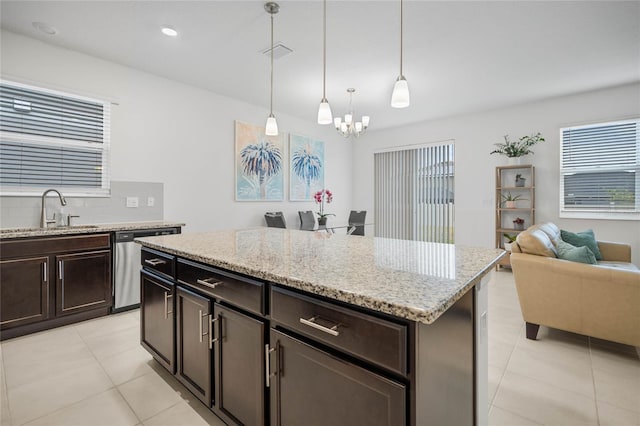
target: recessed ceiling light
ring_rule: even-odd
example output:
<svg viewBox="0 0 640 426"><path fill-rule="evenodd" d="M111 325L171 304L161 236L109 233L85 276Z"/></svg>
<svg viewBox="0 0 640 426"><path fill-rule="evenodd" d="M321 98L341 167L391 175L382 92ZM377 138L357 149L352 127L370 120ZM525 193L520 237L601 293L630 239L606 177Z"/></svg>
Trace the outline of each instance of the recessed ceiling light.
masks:
<svg viewBox="0 0 640 426"><path fill-rule="evenodd" d="M178 33L175 29L170 26L163 26L161 30L163 34L164 34L171 37L175 37L179 34Z"/></svg>
<svg viewBox="0 0 640 426"><path fill-rule="evenodd" d="M35 28L48 35L56 35L59 31L54 27L46 23L42 22L33 22L32 24L34 28Z"/></svg>

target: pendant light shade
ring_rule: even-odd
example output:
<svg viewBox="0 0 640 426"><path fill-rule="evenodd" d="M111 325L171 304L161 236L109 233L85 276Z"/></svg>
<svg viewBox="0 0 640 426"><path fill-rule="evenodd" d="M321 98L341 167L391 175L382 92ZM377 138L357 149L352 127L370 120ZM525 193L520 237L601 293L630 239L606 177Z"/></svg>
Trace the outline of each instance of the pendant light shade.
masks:
<svg viewBox="0 0 640 426"><path fill-rule="evenodd" d="M279 9L279 5L274 2L268 2L263 5L265 9L271 16L271 48L270 55L271 59L270 74L270 113L267 119L265 129L265 134L268 136L278 136L278 127L273 111L273 72L274 50L274 38L273 34L274 20L274 14L278 13Z"/></svg>
<svg viewBox="0 0 640 426"><path fill-rule="evenodd" d="M403 74L403 0L400 0L400 72L393 89L391 103L392 108L404 108L410 106L410 95L407 81Z"/></svg>
<svg viewBox="0 0 640 426"><path fill-rule="evenodd" d="M268 136L277 136L278 134L278 127L277 122L274 116L272 114L267 118L265 130L265 134Z"/></svg>
<svg viewBox="0 0 640 426"><path fill-rule="evenodd" d="M332 119L332 112L329 104L325 97L323 98L319 106L318 113L318 124L331 124L333 120Z"/></svg>
<svg viewBox="0 0 640 426"><path fill-rule="evenodd" d="M392 93L391 106L395 108L404 108L410 106L410 96L409 91L408 84L405 78L401 75L397 79Z"/></svg>
<svg viewBox="0 0 640 426"><path fill-rule="evenodd" d="M318 110L318 114L317 118L318 124L324 125L327 124L331 124L333 121L332 116L332 112L328 101L326 98L326 0L324 0L323 5L323 96L320 103Z"/></svg>

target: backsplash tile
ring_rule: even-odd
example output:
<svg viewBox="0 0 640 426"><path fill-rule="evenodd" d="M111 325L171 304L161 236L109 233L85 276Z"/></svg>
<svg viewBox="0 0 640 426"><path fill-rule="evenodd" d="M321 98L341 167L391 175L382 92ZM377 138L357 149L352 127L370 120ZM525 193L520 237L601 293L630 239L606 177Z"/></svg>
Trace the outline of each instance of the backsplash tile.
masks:
<svg viewBox="0 0 640 426"><path fill-rule="evenodd" d="M86 224L124 222L150 221L163 220L164 212L163 183L119 181L111 181L111 196L98 198L84 197L65 197L68 205L61 207L57 197L47 197L47 211L50 219L55 211L56 216L71 214L81 216L74 219L74 224ZM39 226L41 202L41 197L27 197L1 196L0 201L0 228L30 227ZM126 197L139 197L139 205L136 209L126 207ZM154 197L154 207L147 206L147 197Z"/></svg>

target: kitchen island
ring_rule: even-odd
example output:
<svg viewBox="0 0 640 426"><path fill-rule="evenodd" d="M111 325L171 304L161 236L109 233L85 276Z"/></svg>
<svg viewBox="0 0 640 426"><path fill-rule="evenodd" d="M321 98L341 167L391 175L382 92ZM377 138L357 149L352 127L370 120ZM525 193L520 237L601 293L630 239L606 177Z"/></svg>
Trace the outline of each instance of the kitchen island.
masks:
<svg viewBox="0 0 640 426"><path fill-rule="evenodd" d="M504 254L502 250L379 238L373 238L270 228L251 229L163 236L138 239L143 246L142 344L199 398L226 421L235 424L364 424L373 425L486 424L486 276Z"/></svg>

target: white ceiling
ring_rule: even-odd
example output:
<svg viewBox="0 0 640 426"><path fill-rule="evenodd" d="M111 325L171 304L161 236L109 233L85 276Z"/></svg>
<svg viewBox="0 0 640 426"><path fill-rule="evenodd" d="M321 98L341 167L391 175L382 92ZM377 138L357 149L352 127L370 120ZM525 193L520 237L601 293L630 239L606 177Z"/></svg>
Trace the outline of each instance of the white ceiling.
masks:
<svg viewBox="0 0 640 426"><path fill-rule="evenodd" d="M335 115L345 114L348 102L347 87L355 87L354 113L371 115L371 129L381 128L480 110L495 108L550 97L640 81L640 2L590 1L405 1L405 37L404 72L411 89L411 107L397 111L389 106L391 89L399 71L399 1L334 1L327 2L327 95ZM259 1L1 1L1 28L65 47L265 107L265 118L269 107L269 57L260 53L269 47L269 16ZM275 37L295 52L275 62L274 110L314 121L322 92L322 1L280 0L280 13L275 16ZM50 37L32 27L34 21L42 21L58 29L58 34ZM180 32L178 38L168 38L159 32L161 24L170 24Z"/></svg>

